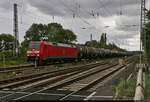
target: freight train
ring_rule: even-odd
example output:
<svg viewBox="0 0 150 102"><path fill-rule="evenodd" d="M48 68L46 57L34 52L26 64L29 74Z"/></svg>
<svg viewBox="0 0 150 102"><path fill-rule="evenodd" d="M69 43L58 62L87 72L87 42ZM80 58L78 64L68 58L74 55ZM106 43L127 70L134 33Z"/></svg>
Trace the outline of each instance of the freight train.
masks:
<svg viewBox="0 0 150 102"><path fill-rule="evenodd" d="M53 42L39 41L31 41L29 44L27 51L27 60L30 61L37 61L38 64L45 62L65 61L69 61L85 59L92 59L104 57L112 57L125 56L129 56L133 54L130 52L125 52L109 50L110 49L99 48L89 47L81 45L72 45L60 43Z"/></svg>

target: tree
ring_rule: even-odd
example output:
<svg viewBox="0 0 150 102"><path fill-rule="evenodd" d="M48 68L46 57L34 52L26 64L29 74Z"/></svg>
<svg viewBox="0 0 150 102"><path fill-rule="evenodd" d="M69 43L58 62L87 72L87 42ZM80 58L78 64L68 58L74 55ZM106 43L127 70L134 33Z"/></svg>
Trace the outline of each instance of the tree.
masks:
<svg viewBox="0 0 150 102"><path fill-rule="evenodd" d="M91 41L86 41L84 45L87 46L89 46L90 48L91 44Z"/></svg>
<svg viewBox="0 0 150 102"><path fill-rule="evenodd" d="M26 31L26 33L24 37L24 40L21 44L22 46L27 47L30 41L40 41L41 37L45 36L46 30L46 25L41 24L37 24L33 23L30 28Z"/></svg>
<svg viewBox="0 0 150 102"><path fill-rule="evenodd" d="M25 37L24 35L25 40L39 41L40 41L40 38L44 36L46 31L46 25L40 24L32 24L31 26L27 31Z"/></svg>
<svg viewBox="0 0 150 102"><path fill-rule="evenodd" d="M3 39L4 41L5 50L9 50L14 48L13 47L14 37L10 34L1 34L0 37L0 51L3 47L2 42Z"/></svg>
<svg viewBox="0 0 150 102"><path fill-rule="evenodd" d="M46 33L47 37L48 35L49 41L63 43L73 43L71 42L76 41L76 36L71 30L67 29L63 29L63 27L59 24L55 23L51 23L49 24L48 24Z"/></svg>
<svg viewBox="0 0 150 102"><path fill-rule="evenodd" d="M22 46L23 46L27 47L29 42L32 41L40 41L41 39L41 37L46 37L44 36L48 37L48 41L52 42L67 43L73 43L71 42L76 41L76 36L71 30L67 29L63 29L62 25L57 23L51 23L47 25L39 24L32 24L32 25L26 33L25 37L24 35L25 40L22 42Z"/></svg>
<svg viewBox="0 0 150 102"><path fill-rule="evenodd" d="M97 47L98 48L99 43L95 40L91 40L93 41L89 41L85 42L85 46L93 47Z"/></svg>
<svg viewBox="0 0 150 102"><path fill-rule="evenodd" d="M85 46L88 46L100 48L106 48L107 46L107 40L106 33L102 33L101 37L99 42L95 40L85 42Z"/></svg>
<svg viewBox="0 0 150 102"><path fill-rule="evenodd" d="M115 49L121 51L125 51L125 50L120 48L116 45L113 43L112 45L111 43L107 44L107 38L106 33L102 33L101 37L99 38L101 38L99 42L95 40L85 42L85 46L93 47L100 48L104 48L114 50Z"/></svg>
<svg viewBox="0 0 150 102"><path fill-rule="evenodd" d="M150 10L149 10L146 15L149 20L150 20Z"/></svg>
<svg viewBox="0 0 150 102"><path fill-rule="evenodd" d="M146 40L146 45L145 52L146 50L147 60L149 64L150 62L150 52L149 54L150 50L150 45L149 47L150 41L150 22L149 20L149 22L147 22L142 30L142 35L141 36L143 47L145 43ZM150 20L150 10L147 12L147 18ZM143 36L146 35L146 37ZM145 32L144 33L144 31L145 31ZM146 38L146 39L145 40L145 38Z"/></svg>
<svg viewBox="0 0 150 102"><path fill-rule="evenodd" d="M65 29L62 31L63 33L62 32L63 36L63 43L70 43L77 40L75 39L77 38L75 34L70 30L69 29Z"/></svg>
<svg viewBox="0 0 150 102"><path fill-rule="evenodd" d="M105 48L107 45L107 40L106 33L102 33L100 41L99 46Z"/></svg>
<svg viewBox="0 0 150 102"><path fill-rule="evenodd" d="M62 37L63 39L63 33L62 35L63 30L62 26L59 24L55 23L51 23L47 25L46 36L48 37L49 41L54 42L62 42L60 41L61 39Z"/></svg>
<svg viewBox="0 0 150 102"><path fill-rule="evenodd" d="M113 44L109 43L106 48L108 49L121 51L127 51L124 49L119 48L116 44L112 43Z"/></svg>

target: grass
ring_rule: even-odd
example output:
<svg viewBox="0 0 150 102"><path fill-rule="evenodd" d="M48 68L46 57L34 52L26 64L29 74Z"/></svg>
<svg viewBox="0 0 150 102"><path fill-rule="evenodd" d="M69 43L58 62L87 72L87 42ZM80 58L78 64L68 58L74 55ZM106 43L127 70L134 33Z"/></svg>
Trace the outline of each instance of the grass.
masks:
<svg viewBox="0 0 150 102"><path fill-rule="evenodd" d="M145 88L144 92L146 92L144 94L145 100L150 100L150 71L149 71L145 73Z"/></svg>
<svg viewBox="0 0 150 102"><path fill-rule="evenodd" d="M118 85L114 86L111 86L112 92L113 90L116 94L116 99L129 99L134 97L135 93L136 84L136 80L134 79L137 79L133 77L131 78L130 78L128 82L127 82L125 86L125 80L123 79L122 78ZM145 83L144 96L145 101L146 100L150 100L150 71L146 72L145 73Z"/></svg>
<svg viewBox="0 0 150 102"><path fill-rule="evenodd" d="M145 72L145 83L144 96L145 101L146 100L150 100L150 71L146 71L148 72ZM142 63L146 63L143 57L145 56L142 56ZM135 62L138 63L139 63L139 59ZM147 61L149 64L150 66L150 61ZM137 71L139 70L137 69L136 69ZM150 69L149 68L149 70L150 70Z"/></svg>
<svg viewBox="0 0 150 102"><path fill-rule="evenodd" d="M22 64L22 63L26 62L26 55L25 51L27 50L21 50L21 51L18 57L14 56L13 55L13 51L11 50L5 50L4 52L0 52L0 67L4 67L3 60L5 57L5 66L8 67L6 66L17 65Z"/></svg>
<svg viewBox="0 0 150 102"><path fill-rule="evenodd" d="M17 65L21 64L26 63L25 58L26 57L22 57L18 56L20 57L15 57L5 58L5 67L15 65ZM3 60L1 57L0 62L0 67L4 67Z"/></svg>
<svg viewBox="0 0 150 102"><path fill-rule="evenodd" d="M26 70L22 71L22 72L24 75L27 74L31 74L35 72L35 69L30 69Z"/></svg>
<svg viewBox="0 0 150 102"><path fill-rule="evenodd" d="M127 83L127 80L126 83L124 79L121 79L118 85L114 86L112 86L112 92L113 90L116 94L116 99L130 99L134 97L136 84L136 79L135 81L134 77L133 77L129 79Z"/></svg>
<svg viewBox="0 0 150 102"><path fill-rule="evenodd" d="M13 77L14 75L15 77L15 75L11 73L7 74L3 73L0 73L0 80Z"/></svg>

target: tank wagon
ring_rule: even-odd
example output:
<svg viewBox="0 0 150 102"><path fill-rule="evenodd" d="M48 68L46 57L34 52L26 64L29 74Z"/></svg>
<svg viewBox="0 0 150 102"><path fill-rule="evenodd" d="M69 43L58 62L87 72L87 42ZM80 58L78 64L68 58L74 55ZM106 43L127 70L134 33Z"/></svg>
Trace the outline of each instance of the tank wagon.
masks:
<svg viewBox="0 0 150 102"><path fill-rule="evenodd" d="M60 60L66 61L70 60L69 61L85 59L92 59L104 57L110 57L125 56L129 56L133 54L130 52L124 52L109 50L110 49L99 48L89 47L81 45L73 45L58 43L53 42L39 41L31 41L29 44L27 51L27 60L30 61L37 61L38 65L41 62L54 62Z"/></svg>

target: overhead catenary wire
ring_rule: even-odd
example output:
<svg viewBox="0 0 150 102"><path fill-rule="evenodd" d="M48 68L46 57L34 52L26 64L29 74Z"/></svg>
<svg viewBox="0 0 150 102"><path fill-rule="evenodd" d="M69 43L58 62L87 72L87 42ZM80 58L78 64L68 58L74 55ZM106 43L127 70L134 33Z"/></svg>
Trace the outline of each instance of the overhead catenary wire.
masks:
<svg viewBox="0 0 150 102"><path fill-rule="evenodd" d="M122 14L122 1L121 0L119 1L120 5L119 15L121 16Z"/></svg>
<svg viewBox="0 0 150 102"><path fill-rule="evenodd" d="M84 9L80 3L79 4L79 0L78 2L77 5L78 3L77 7L79 7L79 12L84 11L81 13L85 13L91 16L91 17L96 19L96 15L94 11L95 10L91 10L91 12L86 10L87 9Z"/></svg>
<svg viewBox="0 0 150 102"><path fill-rule="evenodd" d="M67 8L69 9L67 10L69 10L73 13L75 13L75 10L72 10L69 6L68 8L68 4L67 6L62 0L60 0L63 5ZM80 20L81 20L86 24L91 25L89 22L84 19L79 15L78 16ZM76 13L76 15L77 15L77 14Z"/></svg>
<svg viewBox="0 0 150 102"><path fill-rule="evenodd" d="M24 6L24 1L22 1L24 0L20 1L18 8L20 8L20 10L18 11L21 11L17 13L20 13L20 23L22 23L22 18L23 20L24 16L33 18L35 20L39 20L44 22L51 21L51 20L44 17L40 15L38 15L36 14L35 16L35 12L29 11L24 10L23 12Z"/></svg>
<svg viewBox="0 0 150 102"><path fill-rule="evenodd" d="M75 9L71 9L71 6L70 8L68 4L67 6L67 4L63 2L62 4L65 5L66 8L70 10L71 11L67 13L74 14L78 15L77 16L83 23L92 27L96 30L98 31L97 25L93 24L82 16L81 13L83 14L83 13L88 15L94 18L97 18L94 16L91 15L94 14L96 15L96 11L94 10L91 12L92 11L88 11L85 9L84 8L79 2L77 6L78 6L77 10L78 9L77 13ZM36 15L35 17L35 13L34 13L30 11L28 12L22 12L25 13L21 15L24 16L28 17L28 16L33 18L34 21L41 20L39 21L47 22L48 20L51 21L48 19L46 19L48 18L43 16L42 18L40 15ZM108 9L108 5L106 6L104 6L104 4L102 0L96 0L100 3L97 4L101 5L102 9L98 9L101 10L103 14L108 15L106 16L110 15L108 16L113 16L113 15L110 9ZM25 24L26 26L27 24L26 25L25 22L20 21L23 23L25 23L23 24L21 25L24 25ZM122 10L121 6L123 5L120 5L120 11ZM129 29L129 26L124 27L126 28L128 27ZM100 14L101 12L100 12L99 15L102 15ZM60 0L61 3L62 0ZM95 20L96 22L96 19Z"/></svg>
<svg viewBox="0 0 150 102"><path fill-rule="evenodd" d="M113 16L113 15L105 6L103 2L104 1L98 0L97 0L100 6L101 8L102 6L102 8L105 12L103 13L107 13L107 16Z"/></svg>
<svg viewBox="0 0 150 102"><path fill-rule="evenodd" d="M99 0L97 0L100 5L102 8L103 9L104 9L108 16L113 16L113 14L102 4L104 3ZM112 38L116 40L116 38L111 36L110 38ZM120 2L120 8L121 6L121 0ZM121 43L120 40L119 43ZM121 8L120 11L122 10ZM109 35L108 34L108 36L109 36ZM117 40L118 40L118 39L117 38ZM118 44L118 41L117 42Z"/></svg>
<svg viewBox="0 0 150 102"><path fill-rule="evenodd" d="M117 45L120 45L121 42L122 44L121 40L119 40L116 38L112 36L109 37L112 38L113 38L116 44L117 42ZM99 31L99 29L98 29L94 26L93 26L95 29ZM108 34L107 36L109 36Z"/></svg>

